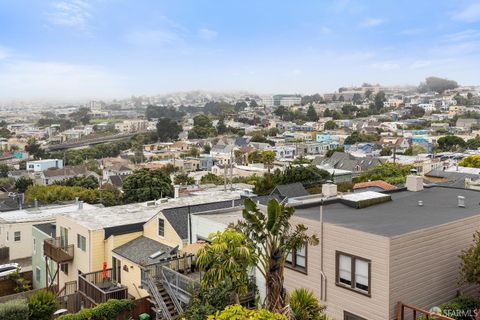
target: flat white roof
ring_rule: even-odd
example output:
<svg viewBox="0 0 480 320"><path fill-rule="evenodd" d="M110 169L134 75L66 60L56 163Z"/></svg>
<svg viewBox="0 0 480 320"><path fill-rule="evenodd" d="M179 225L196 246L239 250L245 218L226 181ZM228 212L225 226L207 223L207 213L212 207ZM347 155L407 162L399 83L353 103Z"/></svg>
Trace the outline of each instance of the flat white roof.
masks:
<svg viewBox="0 0 480 320"><path fill-rule="evenodd" d="M373 191L364 191L366 192L352 193L346 194L340 197L343 199L350 201L357 202L371 199L382 198L386 196L385 194Z"/></svg>
<svg viewBox="0 0 480 320"><path fill-rule="evenodd" d="M57 216L79 211L77 202L72 204L60 205L55 205L43 206L36 208L30 208L26 209L9 211L0 213L0 223L32 222L37 222L41 221L50 220ZM84 202L82 211L96 208L95 206L85 203Z"/></svg>
<svg viewBox="0 0 480 320"><path fill-rule="evenodd" d="M105 228L138 223L147 221L164 209L209 203L236 199L240 198L240 192L220 191L208 192L204 194L195 195L173 199L160 200L147 202L93 209L75 211L65 215L66 218L74 221L90 230L97 230Z"/></svg>

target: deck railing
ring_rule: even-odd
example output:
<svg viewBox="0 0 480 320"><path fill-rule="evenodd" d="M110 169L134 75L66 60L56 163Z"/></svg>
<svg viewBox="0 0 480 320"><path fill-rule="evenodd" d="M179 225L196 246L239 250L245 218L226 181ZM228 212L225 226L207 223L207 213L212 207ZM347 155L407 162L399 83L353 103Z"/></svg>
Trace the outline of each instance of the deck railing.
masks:
<svg viewBox="0 0 480 320"><path fill-rule="evenodd" d="M112 269L107 269L105 280L102 274L104 271L91 272L93 273L82 274L78 276L78 290L96 304L103 303L110 299L128 299L128 288L116 282L112 281Z"/></svg>
<svg viewBox="0 0 480 320"><path fill-rule="evenodd" d="M437 320L455 320L455 319L445 316L436 314L429 311L424 310L414 306L402 303L403 302L398 302L397 307L397 320L401 320L410 319L410 315L409 317L408 314L412 315L413 319L417 319L418 317L422 316L426 319Z"/></svg>
<svg viewBox="0 0 480 320"><path fill-rule="evenodd" d="M57 238L46 239L44 242L44 255L50 258L56 262L61 263L72 261L74 257L74 248L73 244L67 245L66 246L62 244L60 238L56 237Z"/></svg>

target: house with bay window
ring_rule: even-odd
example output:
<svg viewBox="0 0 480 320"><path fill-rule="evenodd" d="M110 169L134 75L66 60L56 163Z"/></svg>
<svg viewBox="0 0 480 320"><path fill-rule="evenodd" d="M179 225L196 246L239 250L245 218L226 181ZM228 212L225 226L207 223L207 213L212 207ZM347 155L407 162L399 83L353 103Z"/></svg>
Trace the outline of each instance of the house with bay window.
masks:
<svg viewBox="0 0 480 320"><path fill-rule="evenodd" d="M466 294L478 294L478 288L460 283L458 254L473 243L473 234L480 229L480 192L430 185L424 187L422 177L409 176L405 188L379 192L370 191L340 195L329 184L323 195L300 196L288 199L287 204L295 208L295 214L291 220L291 225L302 224L308 227L308 233L317 235L321 241L318 246L306 246L288 254L285 266L285 288L289 291L299 288L306 288L312 291L326 308L326 313L334 319L355 320L374 320L397 319L397 306L399 302L426 310L452 300L460 292ZM209 233L224 229L230 224L242 219L242 207L193 214L191 218L192 241L205 239ZM257 285L261 297L265 292L265 285L257 271ZM266 207L260 203L260 209Z"/></svg>
<svg viewBox="0 0 480 320"><path fill-rule="evenodd" d="M354 320L374 320L397 319L397 306L399 302L428 310L451 300L460 293L478 295L478 287L462 284L459 275L460 260L457 255L473 243L473 234L480 229L480 207L478 203L479 191L444 187L432 185L424 187L422 177L408 176L406 188L379 193L371 191L328 197L316 202L310 198L290 202L295 208L295 214L292 220L292 225L302 223L308 227L308 232L317 234L320 239L320 245L307 247L288 256L285 274L285 286L288 291L301 287L311 289L327 308L327 314L335 319Z"/></svg>

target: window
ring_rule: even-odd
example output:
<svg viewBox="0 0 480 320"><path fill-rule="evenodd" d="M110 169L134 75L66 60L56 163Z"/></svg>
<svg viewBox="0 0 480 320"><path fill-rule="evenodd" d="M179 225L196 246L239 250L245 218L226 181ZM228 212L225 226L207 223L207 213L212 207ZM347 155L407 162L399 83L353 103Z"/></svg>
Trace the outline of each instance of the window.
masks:
<svg viewBox="0 0 480 320"><path fill-rule="evenodd" d="M36 252L36 239L37 238L33 237L33 253L35 256Z"/></svg>
<svg viewBox="0 0 480 320"><path fill-rule="evenodd" d="M343 287L354 290L363 294L370 295L371 284L370 283L371 265L371 261L356 256L336 251L336 284Z"/></svg>
<svg viewBox="0 0 480 320"><path fill-rule="evenodd" d="M165 223L164 219L159 218L158 223L158 235L164 237L165 231Z"/></svg>
<svg viewBox="0 0 480 320"><path fill-rule="evenodd" d="M61 271L64 273L68 276L68 263L63 263L65 264L61 264L60 267Z"/></svg>
<svg viewBox="0 0 480 320"><path fill-rule="evenodd" d="M344 320L366 320L366 319L355 315L350 313L346 311L344 311Z"/></svg>
<svg viewBox="0 0 480 320"><path fill-rule="evenodd" d="M62 248L66 248L68 245L68 229L64 227L60 227L60 243Z"/></svg>
<svg viewBox="0 0 480 320"><path fill-rule="evenodd" d="M83 251L86 251L86 238L83 236L79 234L77 234L77 247Z"/></svg>
<svg viewBox="0 0 480 320"><path fill-rule="evenodd" d="M40 282L41 280L41 269L38 267L36 267L35 274L35 278L37 282Z"/></svg>
<svg viewBox="0 0 480 320"><path fill-rule="evenodd" d="M21 241L21 233L20 231L16 231L15 233L14 231L14 241L16 242Z"/></svg>
<svg viewBox="0 0 480 320"><path fill-rule="evenodd" d="M112 276L113 280L117 282L117 283L121 283L121 260L117 259L114 257L112 257Z"/></svg>
<svg viewBox="0 0 480 320"><path fill-rule="evenodd" d="M306 245L301 248L296 250L292 250L292 252L288 253L287 258L286 256L285 266L289 268L293 269L306 273L307 271L307 247Z"/></svg>

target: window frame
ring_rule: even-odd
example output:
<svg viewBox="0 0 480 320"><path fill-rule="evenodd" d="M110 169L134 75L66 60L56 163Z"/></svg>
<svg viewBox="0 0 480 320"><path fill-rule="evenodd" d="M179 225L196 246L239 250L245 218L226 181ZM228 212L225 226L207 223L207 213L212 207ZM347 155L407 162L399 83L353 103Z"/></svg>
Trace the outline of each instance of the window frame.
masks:
<svg viewBox="0 0 480 320"><path fill-rule="evenodd" d="M86 237L85 237L82 235L77 233L77 247L81 250L85 252L86 252ZM83 247L82 245L82 241L81 241L83 238Z"/></svg>
<svg viewBox="0 0 480 320"><path fill-rule="evenodd" d="M41 282L41 275L42 271L40 267L36 266L35 273L35 279L37 282Z"/></svg>
<svg viewBox="0 0 480 320"><path fill-rule="evenodd" d="M20 242L21 240L21 231L14 231L14 242ZM18 241L17 238L17 233L18 235Z"/></svg>
<svg viewBox="0 0 480 320"><path fill-rule="evenodd" d="M158 231L157 229L158 236L163 237L165 237L165 219L161 218L158 218ZM160 228L160 224L162 221L162 228ZM159 232L162 230L162 233Z"/></svg>
<svg viewBox="0 0 480 320"><path fill-rule="evenodd" d="M61 263L60 266L60 270L67 276L68 276L69 270L69 268L68 263Z"/></svg>
<svg viewBox="0 0 480 320"><path fill-rule="evenodd" d="M292 261L290 262L285 259L285 267L287 268L301 273L308 274L308 244L307 242L304 246L305 250L305 255L304 253L305 261L305 266L299 266L297 263L297 249L293 249L291 252L287 253L287 258L291 253L291 257Z"/></svg>
<svg viewBox="0 0 480 320"><path fill-rule="evenodd" d="M344 317L342 318L347 319L347 315L349 317L352 317L357 320L367 320L367 319L356 315L344 310Z"/></svg>
<svg viewBox="0 0 480 320"><path fill-rule="evenodd" d="M335 251L335 282L336 286L341 287L366 296L371 297L371 260L358 256L347 253L340 251ZM359 260L366 262L368 265L368 291L360 289L356 287L356 276L355 272L356 266L356 261ZM340 282L340 256L344 255L351 259L351 283L350 285Z"/></svg>

